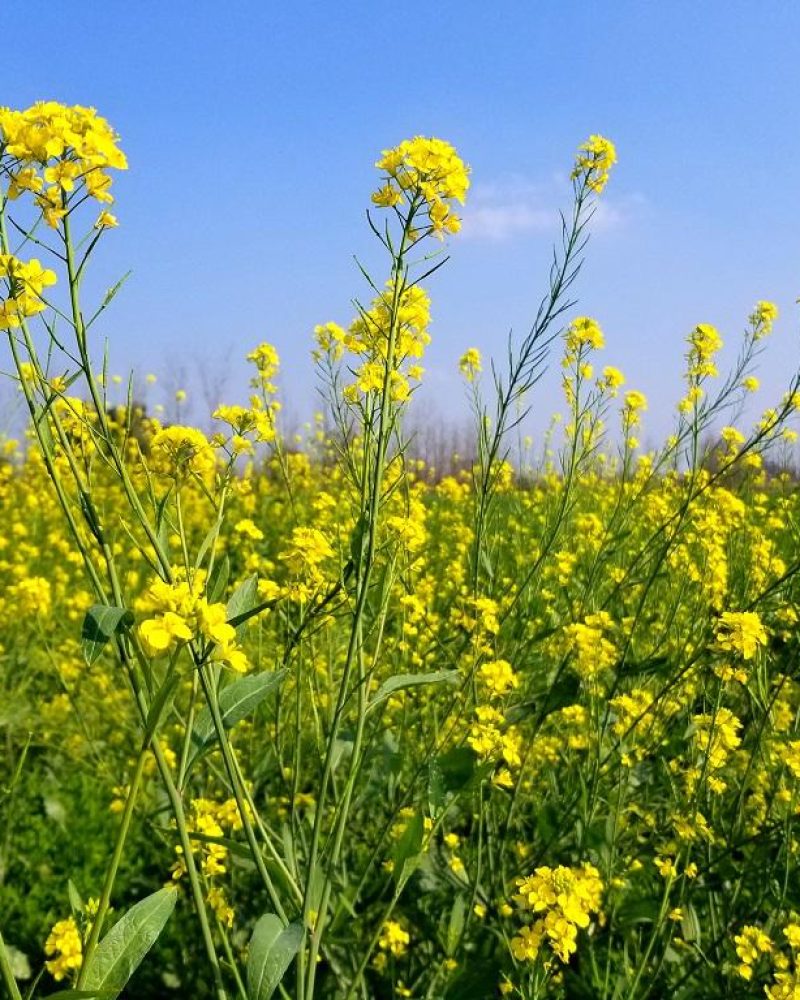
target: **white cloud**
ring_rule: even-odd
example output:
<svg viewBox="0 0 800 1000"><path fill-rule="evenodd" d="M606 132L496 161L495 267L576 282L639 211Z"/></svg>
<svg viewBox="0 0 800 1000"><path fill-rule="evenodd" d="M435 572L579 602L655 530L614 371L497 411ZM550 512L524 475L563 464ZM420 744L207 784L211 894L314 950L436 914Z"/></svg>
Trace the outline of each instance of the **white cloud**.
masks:
<svg viewBox="0 0 800 1000"><path fill-rule="evenodd" d="M569 190L568 183L565 177L553 177L549 183L535 183L520 176L512 176L495 182L475 185L469 193L463 216L463 235L465 239L489 242L505 242L518 236L533 233L556 234L560 223L558 209ZM605 195L598 202L591 226L594 232L605 232L623 227L647 204L643 196L633 195L616 200Z"/></svg>

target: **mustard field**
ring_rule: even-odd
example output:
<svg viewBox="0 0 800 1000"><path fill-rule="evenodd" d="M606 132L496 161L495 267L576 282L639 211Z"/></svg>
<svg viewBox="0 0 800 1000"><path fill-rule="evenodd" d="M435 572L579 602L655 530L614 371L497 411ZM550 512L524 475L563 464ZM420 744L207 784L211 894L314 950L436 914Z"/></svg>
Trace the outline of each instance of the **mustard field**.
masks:
<svg viewBox="0 0 800 1000"><path fill-rule="evenodd" d="M470 169L447 141L417 136L379 155L367 223L386 263L383 274L360 273L354 316L321 323L308 337L327 403L299 444L282 429L279 354L270 343L250 346L251 396L244 405L223 402L199 427L162 421L138 400L131 382L125 405L111 404L112 376L95 321L111 322L117 288L93 302L82 282L111 232L124 241L124 183L117 210L110 188L127 164L117 132L93 109L44 102L22 111L0 108L0 330L6 338L1 365L30 418L23 438L3 441L0 475L0 971L8 997L419 1000L800 998L798 575L800 568L800 499L790 461L800 397L800 376L789 373L783 395L760 403L757 364L778 316L771 302L755 303L731 367L721 367L722 334L705 322L686 332L684 396L676 402L673 428L658 448L642 447L648 399L603 359L603 326L573 306L593 213L614 173L615 146L599 135L580 145L544 297L529 331L487 359L466 344L459 365L474 416L475 453L451 475L418 458L408 420L424 371L431 303L444 250L457 254L461 206L469 197ZM564 407L540 448L517 445L545 367L561 371Z"/></svg>

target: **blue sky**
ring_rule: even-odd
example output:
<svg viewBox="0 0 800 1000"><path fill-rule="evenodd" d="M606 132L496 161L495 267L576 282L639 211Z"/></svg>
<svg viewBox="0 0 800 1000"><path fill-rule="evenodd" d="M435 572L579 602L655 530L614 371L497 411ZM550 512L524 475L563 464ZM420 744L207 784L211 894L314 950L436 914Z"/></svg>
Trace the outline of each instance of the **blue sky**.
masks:
<svg viewBox="0 0 800 1000"><path fill-rule="evenodd" d="M364 221L378 151L416 133L433 134L454 142L474 171L463 235L451 241L452 261L431 283L434 314L427 383L418 401L427 412L462 414L466 408L454 365L466 345L501 354L508 329L525 330L541 296L558 208L568 204L567 177L575 148L591 131L613 138L620 153L578 287L579 312L596 316L606 332L605 362L617 364L651 398L649 424L654 433L666 429L679 386L683 337L696 322L713 322L733 344L756 298L776 300L783 312L762 370L764 405L777 394L798 358L797 318L800 289L800 41L800 6L790 2L474 2L332 3L212 2L46 3L33 16L15 17L5 45L1 102L18 108L42 97L95 105L119 130L132 167L115 184L120 228L108 236L95 280L102 289L130 267L134 273L105 323L114 371L184 373L197 407L205 408L194 366L228 378L225 397L232 402L245 393L245 351L266 338L281 351L289 413L307 415L315 404L310 332L317 321L350 319L352 296L365 294L352 254L378 267L379 258ZM556 374L533 403L545 415L559 403Z"/></svg>

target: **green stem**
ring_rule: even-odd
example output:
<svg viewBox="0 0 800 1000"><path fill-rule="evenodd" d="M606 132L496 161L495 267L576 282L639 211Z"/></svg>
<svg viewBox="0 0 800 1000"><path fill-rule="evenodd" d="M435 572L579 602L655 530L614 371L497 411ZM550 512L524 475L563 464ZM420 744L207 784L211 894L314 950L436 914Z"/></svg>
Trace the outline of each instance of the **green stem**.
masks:
<svg viewBox="0 0 800 1000"><path fill-rule="evenodd" d="M106 915L109 909L111 896L133 814L136 799L141 783L150 743L149 739L144 744L138 756L135 771L130 783L111 861L107 869L97 911L93 921L84 952L83 963L77 979L76 988L82 987L91 958L98 943Z"/></svg>
<svg viewBox="0 0 800 1000"><path fill-rule="evenodd" d="M384 470L388 446L391 399L391 379L394 369L400 299L405 286L404 260L417 203L415 196L405 221L400 246L392 265L392 298L389 314L390 318L378 420L374 463L367 501L367 536L356 555L357 594L347 651L335 709L329 733L312 835L303 910L304 925L310 926L311 888L315 884L325 803L332 774L334 753L339 729L349 695L350 681L360 642L362 621L366 607L375 555ZM325 923L325 914L332 887L332 867L336 859L331 856L310 943L305 991L299 983L300 997L313 1000L317 958ZM370 435L365 434L364 451L370 448ZM340 827L334 834L336 844L341 844ZM340 824L346 822L347 813L342 811ZM365 712L365 704L360 700L360 712ZM353 761L350 767L356 767L357 762Z"/></svg>

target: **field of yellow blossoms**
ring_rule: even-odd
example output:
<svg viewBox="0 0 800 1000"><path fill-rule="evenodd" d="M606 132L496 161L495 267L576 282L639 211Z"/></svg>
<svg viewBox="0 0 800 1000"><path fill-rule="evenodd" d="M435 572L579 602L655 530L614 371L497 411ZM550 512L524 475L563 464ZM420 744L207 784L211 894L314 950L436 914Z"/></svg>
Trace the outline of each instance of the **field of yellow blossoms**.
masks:
<svg viewBox="0 0 800 1000"><path fill-rule="evenodd" d="M685 387L669 437L651 452L639 445L648 400L602 359L603 329L572 302L595 207L617 160L611 141L591 135L573 160L573 196L532 328L490 362L470 347L459 362L475 415L475 458L449 476L417 459L405 424L429 339L430 297L446 240L456 247L470 170L447 141L417 136L381 153L368 219L386 263L382 275L364 274L354 317L320 323L310 340L328 407L299 448L281 433L278 352L266 342L251 349L252 394L246 406L221 404L201 428L162 424L135 399L110 406L104 346L93 328L117 295L88 301L82 281L116 221L111 179L128 166L115 130L92 109L44 102L22 111L0 108L0 328L5 338L2 366L31 415L25 440L3 442L0 472L0 969L7 997L413 1000L800 998L798 571L800 567L800 496L787 462L800 395L797 375L754 421L741 416L759 386L754 370L778 314L771 302L755 303L730 370L719 370L720 332L702 322L685 337ZM518 451L519 427L546 364L562 371L565 413L537 459Z"/></svg>

